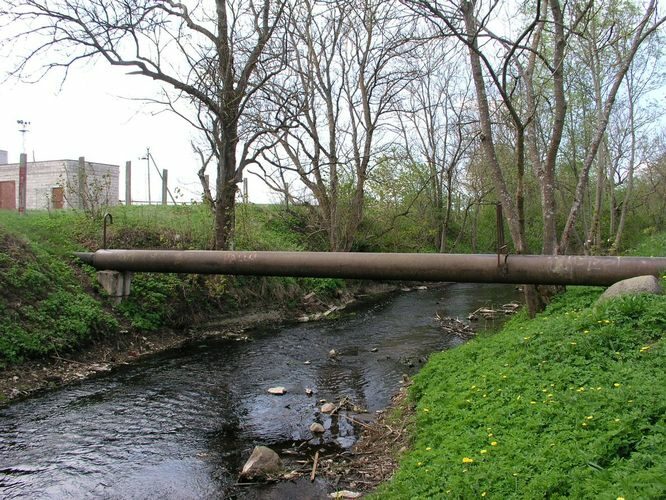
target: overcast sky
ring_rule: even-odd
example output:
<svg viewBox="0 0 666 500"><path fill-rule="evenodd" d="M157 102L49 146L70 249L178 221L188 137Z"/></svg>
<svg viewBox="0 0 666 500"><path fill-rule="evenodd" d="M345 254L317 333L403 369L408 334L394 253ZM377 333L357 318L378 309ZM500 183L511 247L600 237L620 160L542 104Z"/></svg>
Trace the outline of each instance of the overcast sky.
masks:
<svg viewBox="0 0 666 500"><path fill-rule="evenodd" d="M22 149L22 141L17 120L30 121L29 131L26 135L26 150L29 161L73 159L83 156L90 161L120 165L121 192L119 198L124 199L124 166L126 161L133 161L132 196L135 200L148 200L146 161L138 159L145 156L146 147L150 147L151 153L158 167L169 171L169 186L171 190L178 186L184 194L182 201L201 198L201 189L196 173L199 166L190 144L193 134L188 125L176 115L166 112L156 113L159 108L127 99L156 95L160 87L146 77L128 75L100 61L94 66L79 66L72 69L67 80L61 88L61 79L54 75L32 85L10 80L0 85L0 150L8 151L10 163L17 162ZM259 179L248 175L250 202L263 203L274 198ZM155 170L151 167L151 189L153 202L161 197L160 182ZM0 71L3 76L9 68L9 61L0 61ZM214 175L212 164L209 168L212 179Z"/></svg>

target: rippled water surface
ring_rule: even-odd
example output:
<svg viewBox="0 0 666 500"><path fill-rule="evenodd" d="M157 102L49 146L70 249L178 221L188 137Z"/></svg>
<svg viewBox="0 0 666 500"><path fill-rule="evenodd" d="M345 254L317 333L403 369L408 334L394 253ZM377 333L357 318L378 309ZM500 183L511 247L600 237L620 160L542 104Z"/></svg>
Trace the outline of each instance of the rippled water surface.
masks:
<svg viewBox="0 0 666 500"><path fill-rule="evenodd" d="M454 284L443 288L391 295L335 320L250 331L250 340L210 342L170 352L115 371L107 375L24 401L0 411L0 498L147 498L174 499L261 496L258 491L233 489L241 466L255 444L282 447L293 441L312 441L347 447L355 442L357 431L345 420L322 415L317 411L319 399L333 401L345 396L371 413L386 406L399 385L403 373L413 373L431 352L455 346L461 340L441 334L433 315L463 316L482 305L504 303L519 298L511 286ZM313 438L308 428L313 421L319 421L327 430L322 438ZM272 396L265 391L271 386L284 386L288 392L283 396ZM334 348L339 355L332 360L327 353ZM313 388L315 395L308 398L304 389Z"/></svg>

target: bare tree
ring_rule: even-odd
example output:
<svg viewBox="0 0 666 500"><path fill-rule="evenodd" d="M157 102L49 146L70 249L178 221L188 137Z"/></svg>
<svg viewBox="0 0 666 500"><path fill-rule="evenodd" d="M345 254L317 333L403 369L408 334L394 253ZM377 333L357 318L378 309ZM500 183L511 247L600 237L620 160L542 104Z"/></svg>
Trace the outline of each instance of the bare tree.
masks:
<svg viewBox="0 0 666 500"><path fill-rule="evenodd" d="M294 174L314 199L313 207L327 236L330 251L345 251L350 249L363 218L366 181L378 159L388 152L380 147L380 139L388 118L395 111L399 96L413 71L402 60L409 48L408 35L412 34L411 25L401 18L395 2L383 2L372 0L330 2L307 0L295 8L290 31L290 63L291 81L288 93L300 92L301 98L294 112L298 126L276 132L275 137L280 149L266 152L264 170L267 174L270 164L273 173L288 171ZM272 185L284 192L285 183L272 181Z"/></svg>
<svg viewBox="0 0 666 500"><path fill-rule="evenodd" d="M617 58L614 65L614 72L609 78L608 90L604 97L591 140L582 167L570 209L559 243L560 252L567 252L574 226L582 209L584 196L589 180L589 172L593 165L603 141L614 105L623 81L640 46L666 21L666 17L656 17L657 7L656 0L651 0L638 17L628 36L625 50L616 53Z"/></svg>
<svg viewBox="0 0 666 500"><path fill-rule="evenodd" d="M462 62L459 47L447 40L438 39L431 42L414 55L422 66L421 74L410 82L405 91L406 96L403 100L403 108L398 115L406 153L411 162L425 167L427 190L431 207L434 213L436 238L435 246L441 252L447 251L447 243L453 215L454 184L461 193L458 175L462 164L477 135L472 109L471 92L468 75L460 67Z"/></svg>
<svg viewBox="0 0 666 500"><path fill-rule="evenodd" d="M259 92L283 68L286 54L279 42L272 47L280 23L286 16L287 0L260 0L256 2L237 0L216 0L211 7L200 2L182 3L175 0L19 0L3 0L0 4L0 14L16 26L26 26L7 41L13 51L22 55L13 74L28 79L38 79L48 72L62 70L64 77L78 63L101 58L111 65L127 69L130 74L150 78L164 84L162 97L148 97L153 101L165 105L183 117L204 134L204 146L199 148L202 160L202 181L207 166L213 159L217 167L215 195L207 184L203 189L215 212L215 246L223 250L230 245L237 187L246 166L256 160L258 152L252 147L267 129L274 129L282 124L278 116L264 115L261 120L247 120Z"/></svg>

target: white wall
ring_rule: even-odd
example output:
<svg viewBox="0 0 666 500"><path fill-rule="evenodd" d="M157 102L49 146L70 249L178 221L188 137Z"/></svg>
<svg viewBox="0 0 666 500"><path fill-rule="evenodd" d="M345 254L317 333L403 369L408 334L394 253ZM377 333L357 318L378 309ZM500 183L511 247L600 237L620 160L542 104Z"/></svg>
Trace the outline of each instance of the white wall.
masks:
<svg viewBox="0 0 666 500"><path fill-rule="evenodd" d="M27 169L26 209L48 209L51 202L51 195L53 187L65 187L65 208L79 207L78 186L78 160L54 160L56 161L28 162ZM112 206L118 204L119 196L119 166L113 165L86 162L86 178L91 191L98 194L101 203ZM18 186L19 164L10 164L5 166L0 166L0 181L9 180L15 180L17 196L16 206L18 207Z"/></svg>

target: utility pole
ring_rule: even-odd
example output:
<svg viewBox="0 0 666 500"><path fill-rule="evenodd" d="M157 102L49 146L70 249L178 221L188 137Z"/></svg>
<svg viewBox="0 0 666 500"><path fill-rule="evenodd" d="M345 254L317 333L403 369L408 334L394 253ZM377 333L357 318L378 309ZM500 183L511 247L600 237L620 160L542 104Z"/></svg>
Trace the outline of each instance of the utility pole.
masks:
<svg viewBox="0 0 666 500"><path fill-rule="evenodd" d="M148 146L146 149L146 155L145 157L141 157L138 159L142 160L146 160L147 164L147 174L148 194L148 201L150 206L152 203L151 196L150 175L150 149Z"/></svg>
<svg viewBox="0 0 666 500"><path fill-rule="evenodd" d="M22 153L26 155L26 134L29 130L30 122L25 120L18 120L16 121L19 126L18 132L19 131L22 135Z"/></svg>

